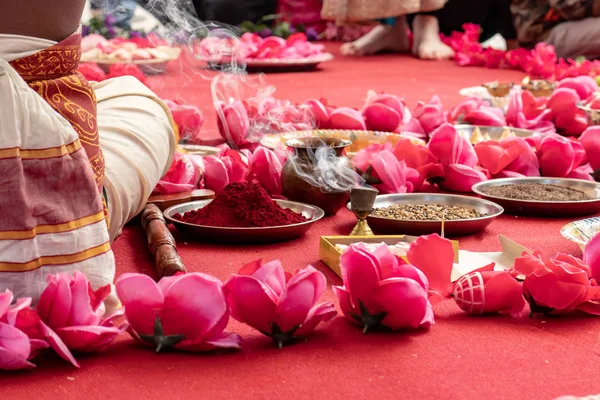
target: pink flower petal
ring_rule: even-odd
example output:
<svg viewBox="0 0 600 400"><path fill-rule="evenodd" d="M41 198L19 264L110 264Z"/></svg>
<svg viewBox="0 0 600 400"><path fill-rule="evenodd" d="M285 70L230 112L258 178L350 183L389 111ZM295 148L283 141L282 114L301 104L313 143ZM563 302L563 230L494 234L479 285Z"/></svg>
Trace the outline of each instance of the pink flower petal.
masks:
<svg viewBox="0 0 600 400"><path fill-rule="evenodd" d="M96 315L92 306L92 300L90 297L90 290L89 283L85 275L75 270L74 276L74 280L71 286L72 303L70 313L69 325L72 326L97 325L100 321L101 317Z"/></svg>
<svg viewBox="0 0 600 400"><path fill-rule="evenodd" d="M365 123L361 114L359 111L346 107L340 107L331 113L331 125L333 129L365 130L366 130Z"/></svg>
<svg viewBox="0 0 600 400"><path fill-rule="evenodd" d="M592 169L596 170L600 169L600 126L591 126L585 130L579 138L579 140L586 152L588 160Z"/></svg>
<svg viewBox="0 0 600 400"><path fill-rule="evenodd" d="M327 109L322 102L317 100L311 99L305 102L311 111L314 117L315 121L315 127L319 129L328 129L330 122L330 118L329 113Z"/></svg>
<svg viewBox="0 0 600 400"><path fill-rule="evenodd" d="M302 325L306 319L309 312L324 291L326 284L326 280L323 274L312 266L308 266L300 271L290 279L285 290L282 294L276 309L279 327L285 332L296 326Z"/></svg>
<svg viewBox="0 0 600 400"><path fill-rule="evenodd" d="M216 192L217 193L223 190L230 182L228 170L223 160L214 156L206 156L204 159L205 168L204 173L204 177L205 187Z"/></svg>
<svg viewBox="0 0 600 400"><path fill-rule="evenodd" d="M358 306L360 300L364 301L371 291L378 286L381 279L379 262L375 256L367 250L356 245L352 244L343 252L340 261L340 265L344 286L350 295L352 303L354 307Z"/></svg>
<svg viewBox="0 0 600 400"><path fill-rule="evenodd" d="M564 177L568 175L573 167L574 157L575 157L573 149L568 139L556 135L548 136L543 139L538 150L540 168L543 176L552 177Z"/></svg>
<svg viewBox="0 0 600 400"><path fill-rule="evenodd" d="M244 106L241 102L237 101L230 105L221 104L218 109L218 124L220 133L227 142L234 147L237 148L247 142L247 138L249 126L249 120L247 112Z"/></svg>
<svg viewBox="0 0 600 400"><path fill-rule="evenodd" d="M144 274L124 274L119 277L115 284L117 296L125 308L125 314L129 323L134 330L141 334L152 334L154 329L155 320L163 305L164 301L163 293L159 289L156 283L148 276Z"/></svg>
<svg viewBox="0 0 600 400"><path fill-rule="evenodd" d="M386 279L394 276L399 264L397 257L390 252L387 245L381 245L376 248L373 254L379 262L380 268L381 279Z"/></svg>
<svg viewBox="0 0 600 400"><path fill-rule="evenodd" d="M0 346L0 370L8 371L12 371L24 369L30 369L35 368L35 365L31 363L26 359L11 351Z"/></svg>
<svg viewBox="0 0 600 400"><path fill-rule="evenodd" d="M279 297L284 291L286 286L286 281L284 269L279 260L275 260L268 263L264 264L254 272L252 274L253 277L261 281L267 286Z"/></svg>
<svg viewBox="0 0 600 400"><path fill-rule="evenodd" d="M164 296L164 305L160 313L165 335L171 335L182 334L190 340L201 337L220 321L223 315L227 313L227 306L222 289L222 283L212 276L200 273L190 273L183 275L169 287Z"/></svg>
<svg viewBox="0 0 600 400"><path fill-rule="evenodd" d="M20 330L6 323L0 322L0 347L5 349L24 359L28 359L31 350L29 338Z"/></svg>
<svg viewBox="0 0 600 400"><path fill-rule="evenodd" d="M461 164L468 167L474 167L478 162L477 156L473 147L467 139L458 134L454 126L447 124L443 124L431 134L430 140L427 146L433 155L439 159L439 162L445 165L454 164Z"/></svg>
<svg viewBox="0 0 600 400"><path fill-rule="evenodd" d="M304 336L314 330L318 324L322 322L326 322L330 320L338 314L332 302L326 302L318 305L312 308L309 312L304 322L294 335L300 337Z"/></svg>
<svg viewBox="0 0 600 400"><path fill-rule="evenodd" d="M367 106L363 111L364 118L367 129L377 131L392 132L396 130L401 121L401 118L397 111L390 107L383 104L374 103Z"/></svg>
<svg viewBox="0 0 600 400"><path fill-rule="evenodd" d="M277 299L272 291L264 284L258 280L250 276L233 275L224 285L224 291L230 310L231 315L234 319L247 324L262 332L271 332L271 324L277 321L276 310L276 303Z"/></svg>
<svg viewBox="0 0 600 400"><path fill-rule="evenodd" d="M215 347L222 348L230 348L237 349L241 348L241 344L242 340L240 336L235 333L226 332L222 332L221 335L206 342L206 343Z"/></svg>
<svg viewBox="0 0 600 400"><path fill-rule="evenodd" d="M71 278L64 275L48 275L48 285L41 295L37 307L37 311L41 318L46 322L57 328L67 326L69 321L72 303L70 284Z"/></svg>
<svg viewBox="0 0 600 400"><path fill-rule="evenodd" d="M467 193L471 192L474 184L487 180L485 174L473 168L459 164L451 164L446 167L444 171L444 178L440 185L442 187L447 190L456 192Z"/></svg>
<svg viewBox="0 0 600 400"><path fill-rule="evenodd" d="M272 150L259 146L254 152L251 158L249 168L249 176L258 181L263 188L271 195L281 195L282 191L281 172L282 174L283 165L280 160Z"/></svg>
<svg viewBox="0 0 600 400"><path fill-rule="evenodd" d="M586 264L590 267L591 273L591 277L600 282L600 234L596 234L587 244L584 251L584 255L583 259Z"/></svg>
<svg viewBox="0 0 600 400"><path fill-rule="evenodd" d="M385 311L386 315L382 322L386 326L391 329L396 330L407 328L407 327L418 328L424 320L431 306L428 299L428 294L416 281L406 278L391 278L381 282L377 288L373 289L369 295L365 300L365 304L371 315Z"/></svg>
<svg viewBox="0 0 600 400"><path fill-rule="evenodd" d="M121 332L121 330L115 327L91 326L72 326L58 329L56 332L70 350L80 352L96 352L105 349Z"/></svg>
<svg viewBox="0 0 600 400"><path fill-rule="evenodd" d="M6 289L4 292L0 292L0 319L5 314L13 300L13 294L10 290Z"/></svg>
<svg viewBox="0 0 600 400"><path fill-rule="evenodd" d="M429 282L431 290L437 291L443 296L447 296L454 290L451 281L451 276L454 260L454 249L452 243L448 240L436 234L420 237L412 243L407 254L409 262L424 273Z"/></svg>
<svg viewBox="0 0 600 400"><path fill-rule="evenodd" d="M62 340L52 329L42 322L41 323L41 329L48 343L59 356L69 362L78 369L80 366L78 362L77 362L68 348Z"/></svg>
<svg viewBox="0 0 600 400"><path fill-rule="evenodd" d="M355 323L357 322L352 316L353 314L357 314L351 302L351 299L349 294L344 287L336 286L332 286L332 290L338 299L340 309L345 317L349 320Z"/></svg>
<svg viewBox="0 0 600 400"><path fill-rule="evenodd" d="M30 360L34 359L38 355L39 355L41 351L46 349L50 347L49 343L45 340L37 339L30 339L31 352L28 358Z"/></svg>

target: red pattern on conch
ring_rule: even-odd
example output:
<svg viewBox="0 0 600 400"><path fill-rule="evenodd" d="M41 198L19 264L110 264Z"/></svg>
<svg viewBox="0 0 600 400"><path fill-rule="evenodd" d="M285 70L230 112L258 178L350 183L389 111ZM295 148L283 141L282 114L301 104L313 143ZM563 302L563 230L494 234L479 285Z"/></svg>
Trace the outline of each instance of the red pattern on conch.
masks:
<svg viewBox="0 0 600 400"><path fill-rule="evenodd" d="M78 68L81 55L81 31L80 29L69 37L55 45L29 56L13 60L10 64L29 86L35 91L57 112L69 122L77 133L91 165L100 195L102 194L105 166L104 158L99 143L96 102L95 92L83 75L78 72ZM105 200L102 195L106 217L107 213Z"/></svg>

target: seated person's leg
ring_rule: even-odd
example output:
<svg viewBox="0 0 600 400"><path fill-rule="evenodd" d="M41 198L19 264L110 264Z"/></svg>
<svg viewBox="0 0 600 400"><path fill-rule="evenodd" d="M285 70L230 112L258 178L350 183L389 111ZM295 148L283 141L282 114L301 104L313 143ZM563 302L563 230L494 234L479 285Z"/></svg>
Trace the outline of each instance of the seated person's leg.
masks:
<svg viewBox="0 0 600 400"><path fill-rule="evenodd" d="M107 195L110 225L110 235L111 241L117 237L122 227L142 210L149 196L161 177L166 173L172 161L176 145L170 113L162 101L144 85L133 77L124 77L93 84L97 99L98 125L101 149L104 155L106 167L104 186Z"/></svg>
<svg viewBox="0 0 600 400"><path fill-rule="evenodd" d="M414 17L413 24L413 32L414 38L412 51L414 55L422 59L432 59L439 60L451 58L454 54L453 50L448 46L442 42L439 36L440 30L437 16L438 12L418 14Z"/></svg>
<svg viewBox="0 0 600 400"><path fill-rule="evenodd" d="M591 59L595 59L600 58L600 18L587 18L582 20L563 22L556 26L551 30L546 42L554 46L556 51L557 56L565 58L574 58L581 56Z"/></svg>
<svg viewBox="0 0 600 400"><path fill-rule="evenodd" d="M368 33L353 42L343 44L340 49L341 53L348 56L362 56L374 54L381 52L391 52L402 53L407 52L409 47L408 34L408 27L405 16L395 18L390 18L383 20L381 24L376 26Z"/></svg>

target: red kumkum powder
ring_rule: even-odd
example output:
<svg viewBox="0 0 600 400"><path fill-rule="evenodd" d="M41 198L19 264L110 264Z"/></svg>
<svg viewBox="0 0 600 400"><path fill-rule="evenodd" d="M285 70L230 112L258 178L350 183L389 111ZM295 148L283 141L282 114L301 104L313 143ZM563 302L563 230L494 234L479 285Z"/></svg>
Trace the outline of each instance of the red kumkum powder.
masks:
<svg viewBox="0 0 600 400"><path fill-rule="evenodd" d="M200 209L186 212L182 215L178 214L173 217L183 222L207 226L224 227L267 227L288 225L305 222L307 218L291 210L280 207L259 184L246 182L229 184L206 206Z"/></svg>

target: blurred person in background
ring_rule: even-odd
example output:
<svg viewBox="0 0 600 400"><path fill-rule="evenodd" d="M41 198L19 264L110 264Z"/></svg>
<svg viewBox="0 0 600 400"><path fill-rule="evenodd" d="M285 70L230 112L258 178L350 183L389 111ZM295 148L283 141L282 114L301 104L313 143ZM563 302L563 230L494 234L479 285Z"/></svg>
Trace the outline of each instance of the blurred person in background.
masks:
<svg viewBox="0 0 600 400"><path fill-rule="evenodd" d="M600 58L600 0L512 0L511 9L513 14L519 45L530 49L540 42L545 42L554 46L557 56L565 58L574 58L581 56L591 59Z"/></svg>

